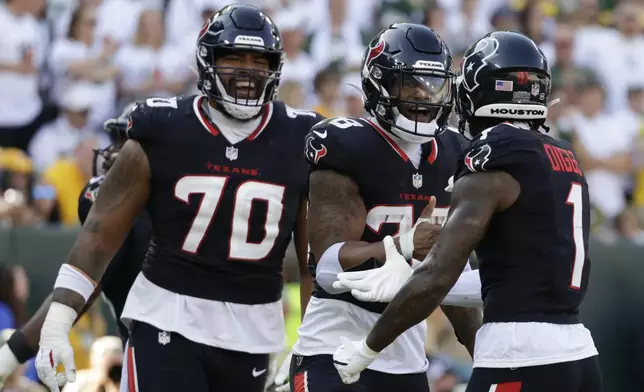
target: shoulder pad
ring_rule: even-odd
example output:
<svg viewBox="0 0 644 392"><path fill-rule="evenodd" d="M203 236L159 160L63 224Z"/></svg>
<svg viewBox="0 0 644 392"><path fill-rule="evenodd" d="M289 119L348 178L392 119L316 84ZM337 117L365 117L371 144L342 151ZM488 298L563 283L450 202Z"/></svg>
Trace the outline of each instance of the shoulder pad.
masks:
<svg viewBox="0 0 644 392"><path fill-rule="evenodd" d="M305 157L310 164L312 170L320 169L322 170L327 169L345 173L349 167L349 159L351 152L346 143L342 143L344 133L351 132L352 128L361 127L366 126L357 119L346 117L334 117L317 123L306 136L305 151Z"/></svg>
<svg viewBox="0 0 644 392"><path fill-rule="evenodd" d="M501 124L484 131L469 143L465 149L463 158L459 162L456 178L473 172L494 171L504 171L512 173L516 167L526 164L536 157L536 139L526 131L518 130L513 125Z"/></svg>
<svg viewBox="0 0 644 392"><path fill-rule="evenodd" d="M159 98L149 98L141 101L137 101L130 114L127 127L127 136L138 141L144 141L152 139L158 134L159 130L167 121L169 117L175 116L187 108L192 111L191 106L196 96L179 96L181 97Z"/></svg>

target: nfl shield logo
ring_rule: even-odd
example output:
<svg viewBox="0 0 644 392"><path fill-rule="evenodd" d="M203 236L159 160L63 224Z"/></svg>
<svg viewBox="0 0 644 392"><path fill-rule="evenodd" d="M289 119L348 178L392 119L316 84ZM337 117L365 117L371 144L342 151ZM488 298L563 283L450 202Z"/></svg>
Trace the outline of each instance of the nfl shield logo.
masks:
<svg viewBox="0 0 644 392"><path fill-rule="evenodd" d="M412 184L415 188L419 189L418 188L422 187L423 179L422 180L422 175L418 173L412 175Z"/></svg>
<svg viewBox="0 0 644 392"><path fill-rule="evenodd" d="M226 147L225 155L226 157L227 158L232 161L236 160L238 156L238 149L233 146L228 146L230 147Z"/></svg>
<svg viewBox="0 0 644 392"><path fill-rule="evenodd" d="M163 345L167 345L171 340L171 335L167 332L163 331L158 333L158 340L159 344Z"/></svg>
<svg viewBox="0 0 644 392"><path fill-rule="evenodd" d="M532 96L538 96L540 92L540 86L538 82L536 83L534 83L531 88L531 92Z"/></svg>

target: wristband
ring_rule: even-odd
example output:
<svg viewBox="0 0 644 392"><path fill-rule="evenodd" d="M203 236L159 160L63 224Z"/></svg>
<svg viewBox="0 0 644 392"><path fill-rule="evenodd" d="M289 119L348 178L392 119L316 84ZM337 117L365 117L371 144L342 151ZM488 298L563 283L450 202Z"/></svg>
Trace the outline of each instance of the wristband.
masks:
<svg viewBox="0 0 644 392"><path fill-rule="evenodd" d="M408 261L412 259L413 255L414 248L414 244L413 242L415 230L415 225L412 229L404 233L399 236L399 243L402 256Z"/></svg>
<svg viewBox="0 0 644 392"><path fill-rule="evenodd" d="M431 220L427 218L419 218L416 222L414 226L408 231L399 235L399 241L401 253L407 261L411 261L413 257L414 247L414 236L416 229L421 223L426 222L431 222Z"/></svg>
<svg viewBox="0 0 644 392"><path fill-rule="evenodd" d="M371 349L367 344L366 339L362 341L362 346L361 350L363 355L368 358L372 359L376 357L379 353Z"/></svg>
<svg viewBox="0 0 644 392"><path fill-rule="evenodd" d="M19 363L24 363L37 354L37 350L34 349L29 346L24 335L22 331L18 330L19 331L14 332L7 342L8 347L16 358Z"/></svg>
<svg viewBox="0 0 644 392"><path fill-rule="evenodd" d="M81 270L66 263L61 266L53 289L60 288L64 288L75 292L82 296L86 303L96 289L96 284Z"/></svg>

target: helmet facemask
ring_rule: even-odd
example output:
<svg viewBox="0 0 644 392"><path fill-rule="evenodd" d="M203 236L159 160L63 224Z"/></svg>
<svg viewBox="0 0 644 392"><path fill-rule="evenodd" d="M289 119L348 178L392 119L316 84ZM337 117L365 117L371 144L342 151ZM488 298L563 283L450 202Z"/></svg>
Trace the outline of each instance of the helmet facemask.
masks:
<svg viewBox="0 0 644 392"><path fill-rule="evenodd" d="M202 45L199 49L197 60L202 71L199 86L203 93L217 102L225 113L239 120L246 120L256 117L260 112L263 105L275 99L279 83L283 56L281 51L252 48L209 47ZM232 65L222 65L228 55L234 60L237 55L244 56L250 52L256 60L253 67L243 67ZM226 62L234 64L235 60Z"/></svg>
<svg viewBox="0 0 644 392"><path fill-rule="evenodd" d="M399 138L412 143L427 143L442 130L451 111L454 96L453 85L453 77L450 72L431 70L385 68L379 65L374 65L371 69L368 79L380 91L372 111L379 121L388 125L391 132Z"/></svg>

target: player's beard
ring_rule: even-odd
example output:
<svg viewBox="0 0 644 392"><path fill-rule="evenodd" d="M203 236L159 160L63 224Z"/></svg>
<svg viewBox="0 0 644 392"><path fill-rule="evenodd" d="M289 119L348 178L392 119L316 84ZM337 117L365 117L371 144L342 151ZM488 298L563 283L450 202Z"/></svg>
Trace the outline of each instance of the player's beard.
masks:
<svg viewBox="0 0 644 392"><path fill-rule="evenodd" d="M236 71L235 75L226 75L220 76L228 94L228 95L234 99L234 103L242 105L250 104L260 98L266 86L267 78L261 75L261 72L253 71Z"/></svg>

